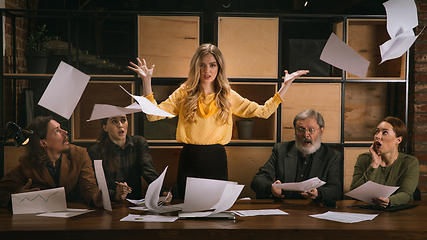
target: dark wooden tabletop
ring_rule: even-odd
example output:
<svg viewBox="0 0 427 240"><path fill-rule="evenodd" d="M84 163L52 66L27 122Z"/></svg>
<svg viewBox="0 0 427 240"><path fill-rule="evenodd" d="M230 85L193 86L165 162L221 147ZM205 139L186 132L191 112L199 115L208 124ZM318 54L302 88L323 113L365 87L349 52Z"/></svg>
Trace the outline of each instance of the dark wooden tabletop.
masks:
<svg viewBox="0 0 427 240"><path fill-rule="evenodd" d="M230 210L281 209L290 215L242 217L236 216L236 220L216 219L193 219L177 220L171 223L139 222L120 222L120 219L130 214L151 214L149 213L128 209L133 204L127 203L115 203L111 212L98 209L92 212L66 219L49 217L39 217L35 214L13 215L11 209L0 208L0 239L7 239L222 239L345 239L355 239L359 240L370 239L427 239L427 202L413 202L417 207L396 212L390 212L375 210L355 208L346 208L350 205L362 204L362 202L351 200L337 201L337 208L326 208L317 203L306 200L238 200ZM313 218L308 215L324 213L328 211L379 214L374 220L355 223L343 223ZM87 208L81 203L68 203L69 208ZM176 211L166 215L177 215Z"/></svg>

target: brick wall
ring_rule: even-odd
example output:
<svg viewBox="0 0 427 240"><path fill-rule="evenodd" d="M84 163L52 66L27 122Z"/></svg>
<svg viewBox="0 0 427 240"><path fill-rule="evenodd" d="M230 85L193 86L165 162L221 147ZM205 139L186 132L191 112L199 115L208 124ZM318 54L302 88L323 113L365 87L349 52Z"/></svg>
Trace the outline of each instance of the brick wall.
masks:
<svg viewBox="0 0 427 240"><path fill-rule="evenodd" d="M410 79L409 102L409 130L411 134L409 139L411 147L410 149L410 153L417 157L420 163L420 175L418 187L422 193L422 199L427 201L427 33L424 31L418 38L413 47L413 53L411 57L411 74ZM419 25L415 30L415 34L418 34L424 25L427 25L427 0L416 0L418 11Z"/></svg>

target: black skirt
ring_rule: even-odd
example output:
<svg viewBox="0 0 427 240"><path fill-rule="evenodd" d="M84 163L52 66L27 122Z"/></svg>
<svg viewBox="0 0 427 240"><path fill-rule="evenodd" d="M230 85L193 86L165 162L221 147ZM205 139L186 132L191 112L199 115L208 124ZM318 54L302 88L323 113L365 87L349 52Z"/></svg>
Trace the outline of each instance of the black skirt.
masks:
<svg viewBox="0 0 427 240"><path fill-rule="evenodd" d="M228 180L227 155L224 146L219 144L211 145L199 145L185 144L180 154L177 177L177 182L179 198L184 199L186 182L187 177L205 178L209 179L224 180Z"/></svg>

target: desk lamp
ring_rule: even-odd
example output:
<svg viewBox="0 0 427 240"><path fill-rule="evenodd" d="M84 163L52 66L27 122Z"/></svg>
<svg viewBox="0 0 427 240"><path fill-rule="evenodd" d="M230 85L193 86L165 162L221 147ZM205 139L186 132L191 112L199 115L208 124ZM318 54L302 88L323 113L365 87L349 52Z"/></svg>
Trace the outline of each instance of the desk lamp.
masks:
<svg viewBox="0 0 427 240"><path fill-rule="evenodd" d="M7 136L2 136L0 139L0 144L2 144L6 141L12 137L13 137L15 146L18 147L26 145L29 141L29 137L33 134L33 131L24 129L21 129L16 123L12 122L8 122L6 125L6 129L10 132Z"/></svg>

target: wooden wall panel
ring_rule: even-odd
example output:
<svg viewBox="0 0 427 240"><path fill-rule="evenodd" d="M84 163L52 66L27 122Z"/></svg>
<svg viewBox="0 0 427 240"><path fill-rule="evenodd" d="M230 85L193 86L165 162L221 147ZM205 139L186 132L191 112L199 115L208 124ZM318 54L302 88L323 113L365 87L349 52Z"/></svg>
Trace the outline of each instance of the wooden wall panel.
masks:
<svg viewBox="0 0 427 240"><path fill-rule="evenodd" d="M272 151L272 147L233 147L227 146L226 150L228 158L228 166L229 180L237 182L240 184L246 185L243 190L239 197L249 197L253 199L257 198L255 192L251 190L250 185L254 175L258 172L260 167L261 167L266 163L270 156Z"/></svg>
<svg viewBox="0 0 427 240"><path fill-rule="evenodd" d="M72 142L86 141L90 141L94 142L98 137L101 131L100 120L98 120L87 122L90 118L95 104L106 104L125 107L133 103L133 98L121 89L119 85L123 86L128 92L133 93L133 82L129 82L122 81L118 82L90 81L82 95L81 99L76 107L72 116ZM133 113L128 116L129 125L128 130L128 134L132 135L134 134L133 121Z"/></svg>
<svg viewBox="0 0 427 240"><path fill-rule="evenodd" d="M352 180L354 169L357 159L358 156L363 153L369 151L369 147L345 147L344 150L344 194L350 191L350 187Z"/></svg>
<svg viewBox="0 0 427 240"><path fill-rule="evenodd" d="M153 77L164 77L185 78L188 76L190 61L199 44L199 16L138 16L138 57L146 59L148 66L156 65L153 75Z"/></svg>
<svg viewBox="0 0 427 240"><path fill-rule="evenodd" d="M279 20L276 18L256 18L234 17L219 17L218 30L218 45L224 57L226 64L226 73L228 77L265 78L277 78L278 70L278 32Z"/></svg>
<svg viewBox="0 0 427 240"><path fill-rule="evenodd" d="M373 140L373 135L375 131L376 127L383 118L386 117L388 108L387 93L387 83L346 83L345 94L345 114L344 137L344 141L369 141Z"/></svg>
<svg viewBox="0 0 427 240"><path fill-rule="evenodd" d="M25 154L26 152L26 148L24 147L20 147L18 148L14 146L4 146L4 173L5 175L9 172L14 168L19 165L19 158Z"/></svg>
<svg viewBox="0 0 427 240"><path fill-rule="evenodd" d="M340 142L341 120L341 83L293 83L290 87L285 96L284 102L282 102L282 141L290 141L295 139L295 133L293 125L293 118L300 112L307 109L312 109L318 111L323 116L325 123L325 130L322 138L322 142L329 143L336 143Z"/></svg>
<svg viewBox="0 0 427 240"><path fill-rule="evenodd" d="M381 61L381 56L379 46L390 39L390 37L387 32L386 25L386 20L379 19L373 20L360 20L350 19L348 22L347 41L349 46L364 58L370 62L367 74L367 78L383 77L401 79L405 79L405 74L406 54L399 58L387 61L379 65ZM347 78L360 78L352 74L347 73Z"/></svg>

